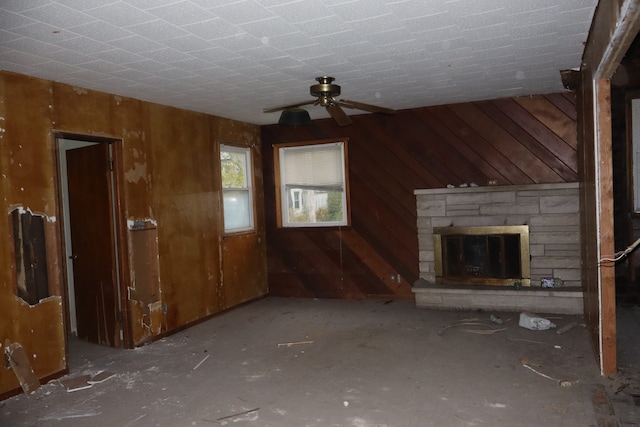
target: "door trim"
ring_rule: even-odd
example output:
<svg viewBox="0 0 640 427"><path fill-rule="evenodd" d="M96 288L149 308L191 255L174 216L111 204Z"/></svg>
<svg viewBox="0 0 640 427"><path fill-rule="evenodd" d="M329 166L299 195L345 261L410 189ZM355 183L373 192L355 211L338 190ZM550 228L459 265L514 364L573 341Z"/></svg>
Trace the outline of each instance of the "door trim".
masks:
<svg viewBox="0 0 640 427"><path fill-rule="evenodd" d="M118 289L121 317L122 347L130 349L134 347L128 299L128 284L130 280L128 239L125 203L123 155L123 142L121 138L105 136L100 136L52 130L54 156L56 165L54 170L56 189L57 210L56 215L61 219L58 223L61 244L60 263L62 267L64 283L68 283L68 275L73 273L68 271L67 264L65 259L67 243L64 232L64 220L62 214L61 177L59 153L60 149L60 139L64 139L111 144L113 163L113 201L115 213L114 218L114 224L118 269ZM70 320L69 315L69 296L66 284L63 288L65 305L64 316L66 325L65 330L69 331ZM65 342L66 351L68 357L68 342Z"/></svg>

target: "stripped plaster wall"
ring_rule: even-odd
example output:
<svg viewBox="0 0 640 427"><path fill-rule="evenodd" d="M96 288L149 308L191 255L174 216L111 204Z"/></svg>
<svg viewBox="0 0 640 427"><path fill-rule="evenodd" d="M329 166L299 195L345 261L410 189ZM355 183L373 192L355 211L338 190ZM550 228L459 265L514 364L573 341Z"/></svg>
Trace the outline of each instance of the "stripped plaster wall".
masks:
<svg viewBox="0 0 640 427"><path fill-rule="evenodd" d="M259 127L240 122L0 71L0 211L6 214L0 222L0 344L19 342L28 354L36 375L43 381L66 371L65 323L65 272L61 226L56 219L59 214L55 137L57 133L105 137L122 140L121 149L116 158L116 169L122 176L123 205L118 208L123 219L124 275L129 280L123 286L128 297L126 308L131 328L125 332L130 344L140 344L267 293L262 177ZM15 268L9 226L9 212L17 207L30 210L47 218L47 258L50 296L31 307L15 295ZM233 144L251 147L255 166L256 232L225 236L223 232L219 155L219 143ZM20 386L11 369L0 369L0 397L15 392ZM136 283L144 274L156 281L157 293L152 296L137 289ZM154 232L138 240L134 224L142 223ZM155 273L144 272L150 255Z"/></svg>

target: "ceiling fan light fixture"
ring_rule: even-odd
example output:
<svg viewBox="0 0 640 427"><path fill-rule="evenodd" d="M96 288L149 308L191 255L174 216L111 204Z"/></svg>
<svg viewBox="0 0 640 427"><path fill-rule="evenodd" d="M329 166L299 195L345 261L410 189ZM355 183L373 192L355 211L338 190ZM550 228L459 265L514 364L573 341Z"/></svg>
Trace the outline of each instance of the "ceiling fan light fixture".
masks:
<svg viewBox="0 0 640 427"><path fill-rule="evenodd" d="M311 123L308 112L298 107L311 104L325 108L329 114L339 126L347 126L353 123L349 116L344 112L343 108L356 109L373 113L390 114L394 114L396 110L355 101L350 101L336 98L341 92L340 86L332 83L335 79L328 76L316 77L317 84L310 86L310 93L315 99L273 108L267 108L263 110L266 114L278 111L282 111L280 118L278 123L282 125L295 126L300 126L307 125Z"/></svg>
<svg viewBox="0 0 640 427"><path fill-rule="evenodd" d="M311 120L308 111L302 108L290 108L282 111L280 118L278 122L280 125L293 126L303 126L311 124Z"/></svg>

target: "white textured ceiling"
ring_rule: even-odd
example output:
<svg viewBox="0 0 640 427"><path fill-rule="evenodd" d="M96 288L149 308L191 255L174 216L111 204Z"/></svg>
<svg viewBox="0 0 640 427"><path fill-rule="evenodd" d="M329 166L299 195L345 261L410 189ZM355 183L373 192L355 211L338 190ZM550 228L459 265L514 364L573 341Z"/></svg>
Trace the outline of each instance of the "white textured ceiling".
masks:
<svg viewBox="0 0 640 427"><path fill-rule="evenodd" d="M1 0L0 5L0 69L257 124L277 123L279 113L263 114L262 109L313 99L308 91L316 76L334 76L344 98L396 109L563 91L559 71L579 67L597 0L121 0ZM329 117L322 107L307 106L313 118ZM348 114L359 114L359 110L348 110Z"/></svg>

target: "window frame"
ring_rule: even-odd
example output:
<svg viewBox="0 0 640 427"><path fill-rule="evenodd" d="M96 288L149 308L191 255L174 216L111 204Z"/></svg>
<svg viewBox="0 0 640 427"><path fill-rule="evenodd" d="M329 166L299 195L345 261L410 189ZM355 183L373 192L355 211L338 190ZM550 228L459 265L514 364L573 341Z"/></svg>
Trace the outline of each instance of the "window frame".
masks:
<svg viewBox="0 0 640 427"><path fill-rule="evenodd" d="M277 227L284 229L319 228L338 228L351 226L350 188L349 177L348 148L348 138L347 137L336 138L277 144L273 144L276 211ZM285 211L288 207L282 203L286 203L288 196L282 184L282 175L280 154L282 149L297 147L314 147L331 144L342 144L342 154L343 180L344 191L343 206L344 211L343 220L339 222L289 222ZM302 196L300 202L304 204Z"/></svg>
<svg viewBox="0 0 640 427"><path fill-rule="evenodd" d="M251 147L238 144L228 143L221 143L219 146L219 153L218 158L220 169L220 184L221 192L222 212L223 230L225 235L230 235L242 233L252 232L256 230L255 212L256 212L255 203L255 186L254 161ZM249 198L248 202L249 226L233 228L227 228L227 224L224 206L225 202L225 191L246 191ZM245 160L245 187L224 187L222 160L221 156L223 152L231 152L244 154Z"/></svg>
<svg viewBox="0 0 640 427"><path fill-rule="evenodd" d="M640 216L640 91L631 91L626 94L627 108L627 121L628 173L628 189L630 204L629 209L632 215L636 217Z"/></svg>

